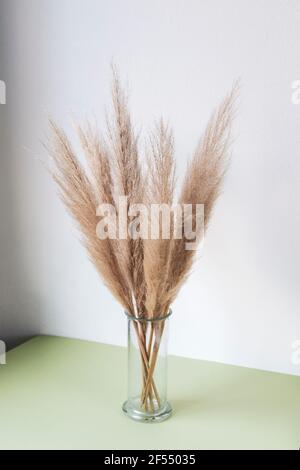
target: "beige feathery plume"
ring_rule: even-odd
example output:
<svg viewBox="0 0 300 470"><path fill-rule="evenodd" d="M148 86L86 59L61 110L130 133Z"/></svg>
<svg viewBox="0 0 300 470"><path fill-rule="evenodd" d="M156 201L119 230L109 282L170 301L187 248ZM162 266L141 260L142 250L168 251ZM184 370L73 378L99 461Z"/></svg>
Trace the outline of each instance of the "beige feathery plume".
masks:
<svg viewBox="0 0 300 470"><path fill-rule="evenodd" d="M211 215L214 204L220 192L222 183L229 161L229 152L232 120L233 122L234 106L238 91L238 85L235 85L230 93L224 100L217 110L212 116L209 122L192 160L188 165L179 200L179 204L204 204L204 227L199 227L199 232L206 229ZM189 273L195 258L195 250L190 251L185 249L186 238L183 235L182 239L176 240L172 240L171 247L171 261L169 266L168 285L165 292L164 304L166 308L174 301L182 285L185 281Z"/></svg>
<svg viewBox="0 0 300 470"><path fill-rule="evenodd" d="M199 227L199 233L206 229L209 222L213 207L220 192L223 180L229 161L229 153L231 130L231 126L233 118L234 104L238 91L238 84L233 87L232 91L224 100L211 118L192 160L188 165L185 176L179 200L179 204L204 204L204 227ZM176 240L172 240L170 245L171 255L167 284L164 296L164 304L166 309L174 301L182 285L185 281L189 273L195 258L195 250L186 250L185 245L187 241L183 235L182 239Z"/></svg>
<svg viewBox="0 0 300 470"><path fill-rule="evenodd" d="M147 199L149 210L151 204L166 204L170 209L173 203L175 180L174 141L171 130L162 121L156 127L150 138L150 148L148 156L148 182ZM170 257L170 240L162 238L162 228L160 225L159 239L155 240L150 238L144 241L144 266L146 286L146 308L150 316L161 316L165 313L162 309L162 301L167 280ZM173 218L171 213L170 224L170 232L172 235L172 231ZM159 220L154 220L158 224L162 220L162 216Z"/></svg>
<svg viewBox="0 0 300 470"><path fill-rule="evenodd" d="M99 220L96 214L98 205L97 196L98 186L96 191L77 158L65 133L53 121L49 121L53 132L53 146L49 151L52 157L54 165L51 171L54 180L57 184L60 190L60 196L65 205L78 224L83 236L82 241L88 252L91 259L105 283L115 297L126 310L130 311L131 306L129 293L120 272L115 252L113 250L109 239L101 240L97 237L96 227ZM111 190L108 178L101 180L102 190L102 194L106 194Z"/></svg>
<svg viewBox="0 0 300 470"><path fill-rule="evenodd" d="M95 193L98 204L103 203L115 204L114 195L114 184L112 176L111 165L109 160L108 151L104 143L104 139L101 139L99 133L92 128L91 124L88 121L85 127L78 125L76 127L77 133L88 164L89 172L89 179L91 180Z"/></svg>
<svg viewBox="0 0 300 470"><path fill-rule="evenodd" d="M77 131L81 145L84 151L88 165L90 178L93 184L97 204L111 204L115 209L117 217L118 215L116 200L116 191L111 167L112 163L109 157L109 151L103 139L100 139L99 132L95 131L88 122L85 129L78 124ZM131 294L131 280L127 271L127 264L128 260L121 248L121 242L117 239L112 239L108 238L106 243L110 248L114 255L116 263L120 272L120 276L127 298L127 303L130 307L129 312L133 312L134 309Z"/></svg>
<svg viewBox="0 0 300 470"><path fill-rule="evenodd" d="M118 194L122 196L127 196L127 209L130 205L143 202L144 195L143 181L138 152L137 140L132 125L125 94L121 88L118 76L115 69L113 69L113 82L112 87L113 109L114 110L113 119L108 125L111 147L111 158L113 162L118 189ZM131 291L135 308L135 315L142 316L145 314L145 285L143 261L143 240L130 238L125 240L120 240L123 262L127 276L131 283ZM130 223L130 217L127 222Z"/></svg>

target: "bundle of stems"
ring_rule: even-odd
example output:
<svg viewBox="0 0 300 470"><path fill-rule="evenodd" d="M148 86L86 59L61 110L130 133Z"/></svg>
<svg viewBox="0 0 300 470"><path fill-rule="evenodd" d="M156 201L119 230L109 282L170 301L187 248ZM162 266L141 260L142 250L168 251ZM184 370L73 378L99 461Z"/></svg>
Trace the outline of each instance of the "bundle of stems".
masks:
<svg viewBox="0 0 300 470"><path fill-rule="evenodd" d="M146 169L142 168L138 139L133 127L128 107L127 97L122 88L117 74L114 69L112 85L112 113L107 126L108 133L105 138L88 122L76 127L86 164L82 164L65 132L51 120L52 144L48 149L53 159L51 173L59 188L62 200L78 224L82 235L82 242L86 248L90 258L108 288L127 313L134 319L134 326L141 358L143 381L140 400L142 408L153 411L160 406L160 397L155 384L154 373L165 322L140 322L141 319L154 319L166 316L181 287L189 274L197 251L186 249L187 238L184 233L181 238L175 237L176 230L182 230L185 220L184 216L179 223L172 213L170 224L170 239L163 238L161 225L158 239L147 238L117 237L98 238L96 229L99 219L97 208L102 203L113 205L117 209L119 196L127 196L127 212L128 222L132 221L129 209L131 204L142 203L149 207L152 203L174 205L175 173L174 144L172 130L161 120L149 137L146 150ZM195 240L200 241L199 235L207 227L214 204L218 196L229 159L230 138L234 104L237 93L237 85L212 115L193 156L187 167L177 204L204 204L204 216L201 227L196 226ZM192 222L195 226L194 213Z"/></svg>

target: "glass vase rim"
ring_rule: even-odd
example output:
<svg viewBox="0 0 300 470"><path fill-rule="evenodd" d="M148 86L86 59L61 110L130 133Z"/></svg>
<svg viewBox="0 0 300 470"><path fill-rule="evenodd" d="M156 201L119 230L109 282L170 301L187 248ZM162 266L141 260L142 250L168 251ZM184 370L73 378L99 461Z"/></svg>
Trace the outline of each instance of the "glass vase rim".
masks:
<svg viewBox="0 0 300 470"><path fill-rule="evenodd" d="M142 317L136 317L130 314L125 310L124 312L128 319L133 321L142 322L148 322L152 323L156 322L163 321L169 318L172 314L173 313L171 308L170 307L167 313L167 314L161 316L148 318Z"/></svg>

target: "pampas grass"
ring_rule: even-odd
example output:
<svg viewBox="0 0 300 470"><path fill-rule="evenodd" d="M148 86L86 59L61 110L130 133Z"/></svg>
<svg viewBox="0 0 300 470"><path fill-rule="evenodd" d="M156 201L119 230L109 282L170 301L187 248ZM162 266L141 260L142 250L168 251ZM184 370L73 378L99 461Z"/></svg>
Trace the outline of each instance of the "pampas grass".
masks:
<svg viewBox="0 0 300 470"><path fill-rule="evenodd" d="M172 133L162 120L156 127L149 140L149 146L147 164L148 162L148 172L147 176L148 188L146 195L146 201L148 205L153 204L165 204L172 206L174 197L175 177L174 142ZM146 302L146 311L151 317L164 315L167 312L163 305L163 302L169 269L171 251L170 248L170 240L162 238L162 230L160 230L159 239L155 240L150 238L144 241L144 269L147 289ZM159 220L157 220L158 226L160 227ZM173 219L170 220L172 225ZM173 233L171 226L171 234ZM156 275L159 271L160 275Z"/></svg>
<svg viewBox="0 0 300 470"><path fill-rule="evenodd" d="M127 209L134 203L142 203L149 207L152 203L172 205L174 201L175 179L174 141L170 128L162 121L156 125L149 138L146 151L147 169L142 168L138 140L133 128L126 96L120 84L117 73L113 69L112 96L112 115L108 123L108 138L104 139L89 123L77 126L77 133L86 161L86 166L82 166L65 132L51 120L52 140L50 151L53 161L51 170L52 176L58 187L63 202L78 225L82 234L82 242L101 277L113 295L129 315L135 318L155 319L167 314L180 289L188 277L195 257L195 251L186 250L186 236L176 240L171 229L171 239L163 239L161 228L158 239L101 239L97 236L96 227L98 222L97 207L102 203L108 203L117 207L118 196L127 196ZM204 217L202 227L197 227L199 234L207 228L215 202L219 194L229 159L230 136L234 104L237 93L236 85L211 117L192 159L188 164L177 204L204 204ZM159 404L159 398L153 378L154 371L164 326L164 322L158 327L151 326L151 333L147 336L147 328L138 321L135 326L143 369L143 389L141 393L141 400L144 407L153 409L154 397ZM185 220L179 222L172 216L170 221L172 229L181 229L175 224L184 224ZM128 215L129 224L132 218Z"/></svg>

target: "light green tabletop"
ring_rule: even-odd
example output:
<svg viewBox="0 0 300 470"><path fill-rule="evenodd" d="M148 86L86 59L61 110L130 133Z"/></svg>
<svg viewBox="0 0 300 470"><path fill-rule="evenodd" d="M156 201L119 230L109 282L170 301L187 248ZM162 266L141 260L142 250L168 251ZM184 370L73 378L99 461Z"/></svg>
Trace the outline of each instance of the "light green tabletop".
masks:
<svg viewBox="0 0 300 470"><path fill-rule="evenodd" d="M121 413L121 406L126 396L126 352L124 348L65 338L39 336L27 342L8 353L6 365L0 365L0 449L7 449L182 449L281 449L285 448L296 449L300 448L300 377L273 373L203 361L172 357L169 361L169 397L175 413L169 420L158 424L135 423Z"/></svg>

